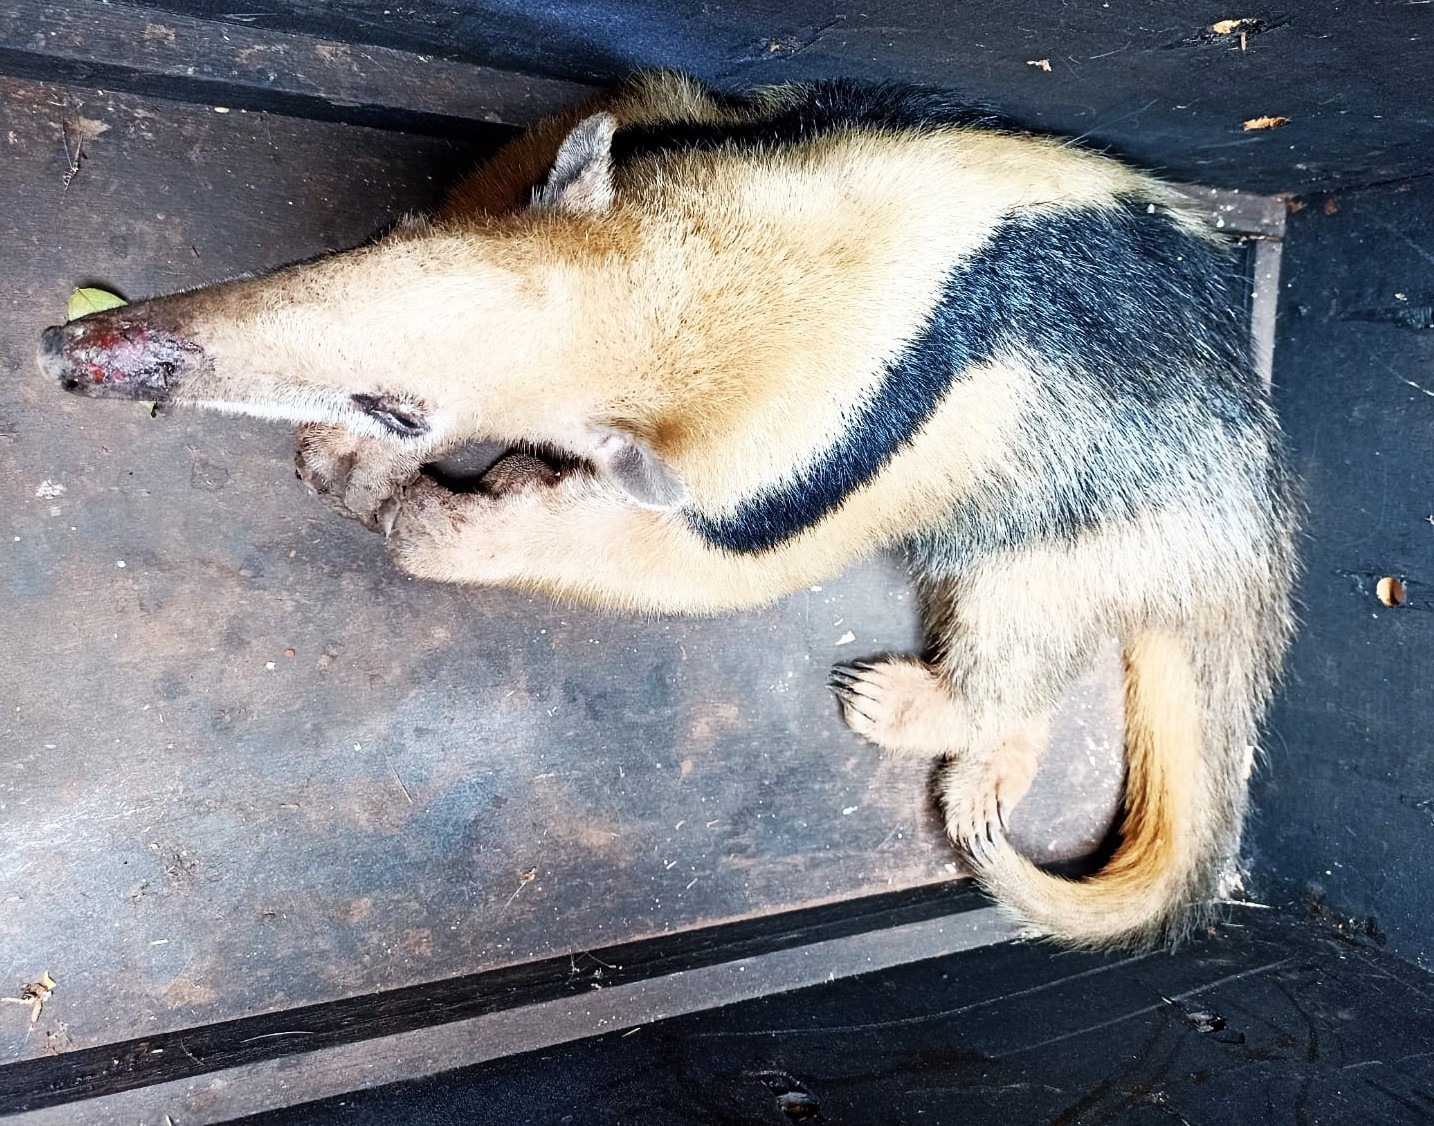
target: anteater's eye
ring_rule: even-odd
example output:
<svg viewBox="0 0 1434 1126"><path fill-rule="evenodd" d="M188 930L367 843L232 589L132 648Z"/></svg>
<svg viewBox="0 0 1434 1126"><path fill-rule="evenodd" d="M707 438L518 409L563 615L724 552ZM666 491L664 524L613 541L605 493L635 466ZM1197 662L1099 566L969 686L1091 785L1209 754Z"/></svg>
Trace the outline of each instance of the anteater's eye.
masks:
<svg viewBox="0 0 1434 1126"><path fill-rule="evenodd" d="M424 427L422 423L405 414L387 409L379 409L372 412L372 416L394 433L409 436L423 432Z"/></svg>
<svg viewBox="0 0 1434 1126"><path fill-rule="evenodd" d="M429 428L421 416L390 403L381 396L357 392L350 397L355 406L385 427L389 432L402 437L411 437L423 434Z"/></svg>

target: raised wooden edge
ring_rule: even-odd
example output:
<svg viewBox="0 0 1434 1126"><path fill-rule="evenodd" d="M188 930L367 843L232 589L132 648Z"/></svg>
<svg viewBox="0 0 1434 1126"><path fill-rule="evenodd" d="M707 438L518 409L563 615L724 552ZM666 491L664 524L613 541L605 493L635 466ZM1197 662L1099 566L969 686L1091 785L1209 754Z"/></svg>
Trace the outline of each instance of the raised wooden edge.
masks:
<svg viewBox="0 0 1434 1126"><path fill-rule="evenodd" d="M19 78L61 81L228 108L259 109L321 119L450 135L469 131L474 124L524 126L590 95L594 88L579 83L512 72L369 45L354 44L94 0L58 4L13 0L0 4L0 72Z"/></svg>
<svg viewBox="0 0 1434 1126"><path fill-rule="evenodd" d="M611 969L582 956L575 957L569 976L583 988L564 998L417 1030L290 1056L28 1113L12 1120L19 1126L109 1126L116 1122L163 1122L165 1117L194 1126L235 1121L262 1122L276 1110L515 1057L545 1053L562 1044L604 1036L627 1036L677 1017L1000 944L1014 938L1012 925L991 907L863 932L616 986L608 985ZM972 986L953 980L952 992L963 996Z"/></svg>
<svg viewBox="0 0 1434 1126"><path fill-rule="evenodd" d="M1271 239L1281 239L1284 235L1287 204L1283 197L1229 189L1222 189L1190 184L1177 184L1175 189L1217 229L1240 235Z"/></svg>
<svg viewBox="0 0 1434 1126"><path fill-rule="evenodd" d="M1268 387L1272 380L1277 307L1282 249L1286 223L1287 201L1285 197L1183 184L1175 188L1216 230L1253 242L1253 262L1250 297L1250 322L1252 354L1256 368Z"/></svg>
<svg viewBox="0 0 1434 1126"><path fill-rule="evenodd" d="M579 951L449 979L163 1033L0 1066L0 1115L36 1110L255 1063L410 1032L591 992L590 970L600 967L605 990L771 953L980 909L989 902L968 883L942 883L707 926L587 951Z"/></svg>

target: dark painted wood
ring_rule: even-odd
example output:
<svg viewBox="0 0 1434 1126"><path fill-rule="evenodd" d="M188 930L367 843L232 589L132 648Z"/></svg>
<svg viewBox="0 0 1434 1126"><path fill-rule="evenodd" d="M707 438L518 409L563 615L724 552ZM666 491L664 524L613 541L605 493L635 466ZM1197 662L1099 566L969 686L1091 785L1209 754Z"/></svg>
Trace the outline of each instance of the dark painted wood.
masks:
<svg viewBox="0 0 1434 1126"><path fill-rule="evenodd" d="M1323 897L1334 911L1372 921L1401 955L1434 970L1434 788L1434 698L1430 692L1434 647L1434 333L1428 332L1434 300L1434 176L1356 193L1303 197L1289 221L1275 370L1278 399L1305 482L1309 511L1301 600L1303 621L1257 789L1253 841L1260 870L1291 882L1295 894ZM1402 580L1408 599L1396 608L1380 603L1377 584L1386 575Z"/></svg>
<svg viewBox="0 0 1434 1126"><path fill-rule="evenodd" d="M363 44L352 44L300 34L279 33L230 18L219 24L175 12L96 0L59 4L28 0L0 2L0 73L164 96L201 104L269 110L314 118L445 134L473 134L475 123L526 125L591 93L584 85Z"/></svg>
<svg viewBox="0 0 1434 1126"><path fill-rule="evenodd" d="M949 880L958 871L926 797L929 763L885 761L844 729L824 685L831 662L918 644L913 600L899 562L879 559L765 610L711 621L611 617L520 594L412 583L390 569L378 538L329 514L293 480L291 436L276 424L81 402L42 382L33 363L39 329L60 319L70 287L90 280L138 298L353 244L407 210L430 207L479 150L434 139L36 83L0 82L0 209L12 222L0 340L0 936L0 991L51 973L60 984L33 1025L27 1007L0 1004L0 1061L42 1056L419 984L719 922ZM1027 848L1046 859L1088 851L1104 832L1120 775L1116 685L1090 684L1063 715L1060 746L1012 826Z"/></svg>
<svg viewBox="0 0 1434 1126"><path fill-rule="evenodd" d="M191 1028L28 1060L0 1067L0 1116L55 1106L245 1065L401 1033L590 992L595 970L606 989L712 965L976 909L987 902L967 884L928 887L765 916L515 965L487 972Z"/></svg>
<svg viewBox="0 0 1434 1126"><path fill-rule="evenodd" d="M1430 169L1434 124L1427 91L1434 85L1430 8L1407 0L1313 0L1266 9L1172 0L1009 5L980 0L902 0L865 6L826 0L732 0L719 4L663 4L645 0L558 0L538 5L475 0L393 2L379 0L254 0L237 10L226 0L159 0L158 7L332 39L384 45L518 71L605 83L643 66L677 66L728 87L836 75L920 81L961 88L1036 126L1089 137L1183 181L1272 192L1369 183ZM1261 29L1244 37L1210 35L1210 24L1234 17L1257 17ZM1242 122L1262 116L1286 116L1289 125L1266 131L1245 132Z"/></svg>
<svg viewBox="0 0 1434 1126"><path fill-rule="evenodd" d="M238 1120L268 1126L628 1126L713 1126L985 1124L1287 1126L1326 1123L1420 1126L1434 1118L1434 978L1376 950L1245 909L1217 933L1178 952L1132 959L1060 954L1035 946L997 946L749 1002L442 1075Z"/></svg>

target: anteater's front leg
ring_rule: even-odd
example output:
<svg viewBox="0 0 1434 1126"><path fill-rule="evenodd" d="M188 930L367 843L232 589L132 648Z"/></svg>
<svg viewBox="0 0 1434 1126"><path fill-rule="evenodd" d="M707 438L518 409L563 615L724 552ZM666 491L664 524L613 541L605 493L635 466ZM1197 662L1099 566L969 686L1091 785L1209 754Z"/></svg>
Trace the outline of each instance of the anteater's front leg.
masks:
<svg viewBox="0 0 1434 1126"><path fill-rule="evenodd" d="M707 544L691 527L682 512L645 509L599 478L577 470L557 478L534 475L530 483L507 484L503 489L458 494L424 477L402 490L386 543L398 568L419 578L530 589L606 607L660 612L703 613L763 604L839 569L823 552L798 551L793 545L754 555L734 553Z"/></svg>

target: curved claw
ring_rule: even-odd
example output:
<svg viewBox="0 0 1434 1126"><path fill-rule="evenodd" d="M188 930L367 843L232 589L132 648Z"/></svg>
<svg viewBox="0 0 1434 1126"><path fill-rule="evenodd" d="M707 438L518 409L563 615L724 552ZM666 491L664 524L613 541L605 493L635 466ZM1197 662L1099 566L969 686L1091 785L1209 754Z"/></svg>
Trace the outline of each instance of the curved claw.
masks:
<svg viewBox="0 0 1434 1126"><path fill-rule="evenodd" d="M989 860L994 854L994 843L988 835L984 835L978 830L966 838L965 842L968 853L974 858L980 860Z"/></svg>
<svg viewBox="0 0 1434 1126"><path fill-rule="evenodd" d="M388 497L379 508L375 517L378 527L387 540L391 535L398 517L400 505L397 497Z"/></svg>
<svg viewBox="0 0 1434 1126"><path fill-rule="evenodd" d="M829 680L827 687L840 702L842 706L867 720L871 722L871 717L859 707L857 702L863 699L846 685Z"/></svg>

